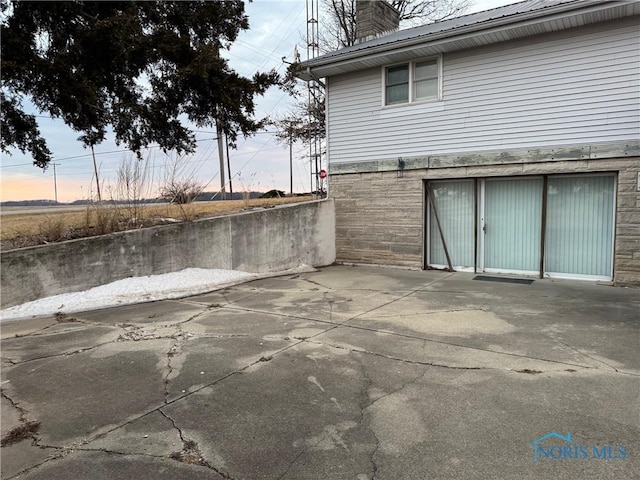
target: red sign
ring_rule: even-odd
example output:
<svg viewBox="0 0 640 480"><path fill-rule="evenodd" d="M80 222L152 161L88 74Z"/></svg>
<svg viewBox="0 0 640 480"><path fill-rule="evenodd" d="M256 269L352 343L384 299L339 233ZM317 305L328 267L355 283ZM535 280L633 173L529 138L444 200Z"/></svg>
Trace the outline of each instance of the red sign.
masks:
<svg viewBox="0 0 640 480"><path fill-rule="evenodd" d="M321 171L320 169L319 176L321 179L325 179L327 177L327 173L326 170L322 169Z"/></svg>

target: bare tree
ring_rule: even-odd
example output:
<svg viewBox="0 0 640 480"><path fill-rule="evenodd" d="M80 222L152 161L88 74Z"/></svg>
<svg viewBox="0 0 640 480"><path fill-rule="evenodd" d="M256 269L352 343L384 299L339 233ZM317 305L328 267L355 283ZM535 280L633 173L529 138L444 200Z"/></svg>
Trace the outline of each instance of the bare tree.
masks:
<svg viewBox="0 0 640 480"><path fill-rule="evenodd" d="M315 94L319 96L310 104L307 99L301 100L297 100L287 115L277 118L271 123L277 127L276 140L282 145L288 145L293 142L300 141L307 146L311 138L316 135L324 136L325 122L325 99L323 91L319 90Z"/></svg>
<svg viewBox="0 0 640 480"><path fill-rule="evenodd" d="M297 66L296 58L283 82L283 88L298 100L285 117L273 122L278 128L278 139L284 144L294 141L301 141L307 145L314 133L319 133L324 138L325 110L324 91L312 91L313 98L311 102L304 95L304 84L294 76ZM354 45L356 41L356 4L358 0L323 0L323 13L318 34L321 52L327 52ZM388 0L390 4L400 12L400 27L405 28L448 19L463 14L471 4L473 0Z"/></svg>
<svg viewBox="0 0 640 480"><path fill-rule="evenodd" d="M144 206L144 199L151 197L152 173L149 166L150 160L150 155L147 155L146 159L139 160L132 155L128 155L122 158L117 171L116 184L116 196L114 200L121 203L126 211L130 223L140 223Z"/></svg>
<svg viewBox="0 0 640 480"><path fill-rule="evenodd" d="M188 204L195 200L204 190L204 186L197 178L197 173L195 169L188 166L188 157L180 156L175 156L165 170L165 177L159 191L161 198L170 203L180 205Z"/></svg>
<svg viewBox="0 0 640 480"><path fill-rule="evenodd" d="M322 28L319 33L320 39L320 47L323 52L327 52L354 45L356 41L356 4L358 0L323 0L323 11L325 18ZM461 15L472 4L471 0L389 0L388 3L400 12L401 29L444 20Z"/></svg>

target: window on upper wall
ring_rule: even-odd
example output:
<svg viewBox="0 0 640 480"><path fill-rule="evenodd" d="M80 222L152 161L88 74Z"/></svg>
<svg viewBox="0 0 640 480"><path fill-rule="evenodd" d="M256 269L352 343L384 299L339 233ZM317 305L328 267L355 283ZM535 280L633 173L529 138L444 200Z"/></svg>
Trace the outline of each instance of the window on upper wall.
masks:
<svg viewBox="0 0 640 480"><path fill-rule="evenodd" d="M388 67L386 70L386 104L388 105L400 103L405 103L409 101L409 65L399 65L401 66Z"/></svg>
<svg viewBox="0 0 640 480"><path fill-rule="evenodd" d="M412 62L400 65L391 66L385 68L385 105L392 105L415 102L433 100L438 100L440 96L440 61L438 57L434 59Z"/></svg>

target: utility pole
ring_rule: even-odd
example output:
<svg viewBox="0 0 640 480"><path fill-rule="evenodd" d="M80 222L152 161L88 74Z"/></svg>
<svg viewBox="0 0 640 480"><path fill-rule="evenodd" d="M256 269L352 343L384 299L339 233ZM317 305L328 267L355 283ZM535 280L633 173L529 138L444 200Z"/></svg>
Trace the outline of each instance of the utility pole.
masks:
<svg viewBox="0 0 640 480"><path fill-rule="evenodd" d="M222 136L222 131L219 120L216 118L216 130L218 149L219 157L220 177L221 187L220 191L222 200L226 200L225 179L225 173L224 156Z"/></svg>
<svg viewBox="0 0 640 480"><path fill-rule="evenodd" d="M232 179L230 163L230 161L228 139L227 135L225 133L225 142L226 150L227 164L229 183L230 195L232 201L233 199L233 194Z"/></svg>
<svg viewBox="0 0 640 480"><path fill-rule="evenodd" d="M94 147L92 143L91 148L93 161L94 171L96 181L98 200L100 204L102 200L101 198L101 194L99 180L97 166L95 156Z"/></svg>
<svg viewBox="0 0 640 480"><path fill-rule="evenodd" d="M290 171L290 193L292 197L294 196L293 187L293 173L292 166L293 162L292 147L293 142L292 137L292 133L290 130L289 143L289 149Z"/></svg>
<svg viewBox="0 0 640 480"><path fill-rule="evenodd" d="M57 186L56 167L57 163L53 162L52 163L53 167L54 179L54 184L55 200L56 205L58 202Z"/></svg>

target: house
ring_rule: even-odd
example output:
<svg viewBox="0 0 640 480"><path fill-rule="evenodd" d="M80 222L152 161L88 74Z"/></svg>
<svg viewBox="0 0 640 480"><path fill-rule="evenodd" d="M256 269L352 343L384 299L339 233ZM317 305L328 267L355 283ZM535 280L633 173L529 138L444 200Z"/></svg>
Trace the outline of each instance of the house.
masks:
<svg viewBox="0 0 640 480"><path fill-rule="evenodd" d="M326 152L329 174L329 196L335 200L337 260L341 262L397 265L418 268L445 268L459 271L511 273L550 277L611 280L621 284L640 282L640 1L530 0L423 26L389 33L362 31L360 43L301 63L299 78L321 80L326 86ZM374 17L398 14L385 3L361 1L362 8L376 8Z"/></svg>

